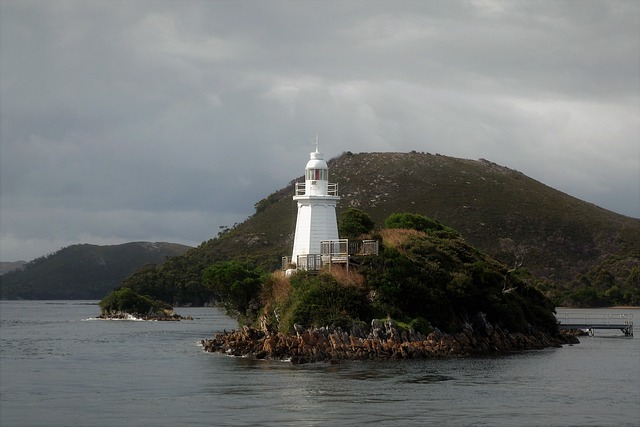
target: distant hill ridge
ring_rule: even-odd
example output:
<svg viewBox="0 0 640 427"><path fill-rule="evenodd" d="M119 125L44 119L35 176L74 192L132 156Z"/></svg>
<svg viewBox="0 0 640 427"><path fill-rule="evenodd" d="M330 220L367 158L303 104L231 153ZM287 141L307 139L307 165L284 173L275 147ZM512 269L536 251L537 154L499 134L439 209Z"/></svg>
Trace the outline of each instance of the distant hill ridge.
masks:
<svg viewBox="0 0 640 427"><path fill-rule="evenodd" d="M78 244L63 248L52 254L38 258L25 264L23 269L10 272L0 276L0 298L5 299L100 299L120 285L122 280L144 265L163 263L166 258L184 254L191 247L174 243L156 242L133 242L119 245L102 246L87 244Z"/></svg>
<svg viewBox="0 0 640 427"><path fill-rule="evenodd" d="M559 303L573 304L570 295L575 291L593 289L592 305L607 304L597 294L620 292L619 299L626 302L640 300L640 220L614 213L551 188L519 172L483 159L471 160L421 152L399 153L345 153L329 161L330 181L338 183L341 199L338 205L338 215L351 206L363 210L380 226L391 213L412 212L423 214L457 230L473 245L506 264L511 264L518 257L526 268L538 278L540 288ZM138 289L160 283L167 289L200 281L203 269L215 261L244 258L274 269L279 267L280 257L291 253L297 210L293 197L295 182L304 180L301 175L283 188L255 203L256 212L246 220L181 256L172 259L162 266L144 268L123 282Z"/></svg>
<svg viewBox="0 0 640 427"><path fill-rule="evenodd" d="M16 270L21 270L27 262L20 260L22 261L8 262L0 262L0 275Z"/></svg>

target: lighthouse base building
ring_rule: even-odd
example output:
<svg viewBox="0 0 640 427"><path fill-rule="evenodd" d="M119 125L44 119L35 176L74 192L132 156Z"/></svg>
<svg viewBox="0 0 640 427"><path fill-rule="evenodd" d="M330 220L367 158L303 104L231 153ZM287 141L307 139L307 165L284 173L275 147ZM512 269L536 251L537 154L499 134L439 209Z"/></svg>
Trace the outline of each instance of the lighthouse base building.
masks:
<svg viewBox="0 0 640 427"><path fill-rule="evenodd" d="M295 194L293 198L297 203L298 209L293 249L291 260L297 267L305 269L308 263L315 265L314 256L321 254L321 241L335 241L339 240L336 213L336 205L339 199L337 184L328 182L328 167L316 144L316 150L310 154L310 159L305 168L305 183L296 183Z"/></svg>
<svg viewBox="0 0 640 427"><path fill-rule="evenodd" d="M317 254L321 253L320 241L329 241L338 240L338 235L335 205L335 200L327 200L325 204L311 204L309 200L298 200L298 212L292 259L295 263L298 255Z"/></svg>
<svg viewBox="0 0 640 427"><path fill-rule="evenodd" d="M305 181L296 183L294 199L297 203L298 208L293 248L291 258L283 256L283 267L289 275L296 270L306 270L319 271L326 263L330 266L334 263L345 264L348 270L351 255L355 254L362 255L372 255L378 253L378 242L373 240L367 241L350 242L346 239L339 239L336 214L336 206L340 198L338 194L338 184L329 182L328 166L318 148L316 140L316 150L310 154L310 159L305 168Z"/></svg>

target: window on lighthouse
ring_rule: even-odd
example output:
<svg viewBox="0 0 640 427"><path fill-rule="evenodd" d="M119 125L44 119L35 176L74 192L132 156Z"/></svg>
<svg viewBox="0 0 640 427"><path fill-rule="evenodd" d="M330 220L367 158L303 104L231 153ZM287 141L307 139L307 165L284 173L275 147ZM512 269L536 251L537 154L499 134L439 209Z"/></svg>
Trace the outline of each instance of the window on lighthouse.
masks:
<svg viewBox="0 0 640 427"><path fill-rule="evenodd" d="M324 169L308 169L307 171L307 175L306 179L309 180L328 180L328 170Z"/></svg>

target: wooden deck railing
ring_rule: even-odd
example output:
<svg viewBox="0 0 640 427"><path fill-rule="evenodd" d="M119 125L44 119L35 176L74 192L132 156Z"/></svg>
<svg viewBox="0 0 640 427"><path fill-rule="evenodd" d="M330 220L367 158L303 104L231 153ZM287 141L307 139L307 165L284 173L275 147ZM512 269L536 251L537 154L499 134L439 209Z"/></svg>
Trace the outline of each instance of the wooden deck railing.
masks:
<svg viewBox="0 0 640 427"><path fill-rule="evenodd" d="M312 254L298 255L295 261L288 257L282 257L282 270L292 269L295 264L295 269L300 270L320 271L325 265L340 264L346 264L348 268L351 259L356 256L366 256L377 255L379 250L379 242L376 240L359 240L340 239L336 240L326 240L320 242L320 254Z"/></svg>

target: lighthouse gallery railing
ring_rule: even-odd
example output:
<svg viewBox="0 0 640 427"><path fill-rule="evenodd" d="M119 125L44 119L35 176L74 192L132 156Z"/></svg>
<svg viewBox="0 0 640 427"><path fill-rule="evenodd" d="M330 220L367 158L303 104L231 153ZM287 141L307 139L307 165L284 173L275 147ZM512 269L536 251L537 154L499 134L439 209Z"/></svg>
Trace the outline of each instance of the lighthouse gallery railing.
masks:
<svg viewBox="0 0 640 427"><path fill-rule="evenodd" d="M306 183L304 182L296 182L295 187L295 196L302 196L306 195ZM338 196L338 184L336 183L330 183L328 184L327 195L330 196Z"/></svg>

